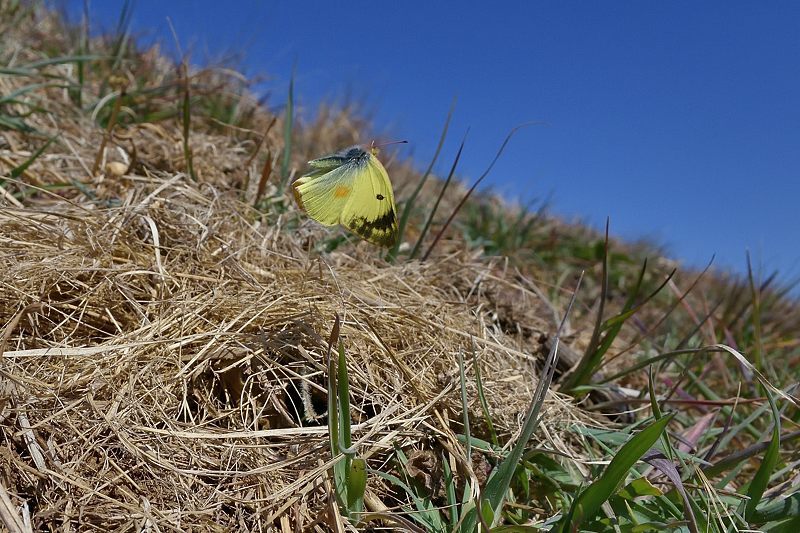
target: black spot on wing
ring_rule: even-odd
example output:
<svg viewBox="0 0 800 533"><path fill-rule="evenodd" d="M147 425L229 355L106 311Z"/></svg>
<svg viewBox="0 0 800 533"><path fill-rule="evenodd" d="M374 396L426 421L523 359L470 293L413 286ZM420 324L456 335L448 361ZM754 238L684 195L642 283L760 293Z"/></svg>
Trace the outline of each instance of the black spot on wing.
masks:
<svg viewBox="0 0 800 533"><path fill-rule="evenodd" d="M369 220L364 217L355 217L351 219L347 227L366 240L383 246L390 247L394 245L397 237L397 227L394 209L391 209L377 219Z"/></svg>
<svg viewBox="0 0 800 533"><path fill-rule="evenodd" d="M382 216L371 223L374 228L378 229L387 230L396 226L396 221L394 209L391 209Z"/></svg>

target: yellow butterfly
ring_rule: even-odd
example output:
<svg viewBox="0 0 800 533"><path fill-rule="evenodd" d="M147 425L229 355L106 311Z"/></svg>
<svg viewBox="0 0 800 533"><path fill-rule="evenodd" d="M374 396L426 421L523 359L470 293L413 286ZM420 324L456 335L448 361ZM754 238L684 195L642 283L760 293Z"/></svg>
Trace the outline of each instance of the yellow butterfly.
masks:
<svg viewBox="0 0 800 533"><path fill-rule="evenodd" d="M398 237L396 210L392 187L387 172L376 156L378 150L374 147L366 150L359 146L353 146L324 157L310 161L311 172L299 178L293 183L294 195L299 206L313 219L326 226L340 224L371 243L386 247L393 247Z"/></svg>

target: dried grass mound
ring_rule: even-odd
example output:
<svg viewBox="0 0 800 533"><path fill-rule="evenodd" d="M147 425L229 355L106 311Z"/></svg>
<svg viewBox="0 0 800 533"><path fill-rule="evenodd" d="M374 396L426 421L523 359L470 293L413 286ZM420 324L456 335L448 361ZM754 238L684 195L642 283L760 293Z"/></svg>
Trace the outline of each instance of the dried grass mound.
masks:
<svg viewBox="0 0 800 533"><path fill-rule="evenodd" d="M266 209L255 210L249 201L261 170L251 156L257 145L251 132L231 131L197 120L190 139L196 181L188 175L180 121L166 120L157 125L120 121L110 133L74 104L67 89L46 85L25 95L43 110L25 118L32 131L0 131L0 235L0 319L5 328L2 336L0 512L8 528L57 530L143 530L210 531L321 528L332 520L332 496L327 474L331 464L324 410L327 338L337 313L343 318L342 336L347 354L355 437L360 454L379 467L396 445L410 452L452 444L461 422L458 353L468 359L468 377L479 363L497 432L507 437L514 435L535 388L540 347L561 311L537 295L535 287L501 264L458 249L427 263L387 264L372 247L361 242L326 255L314 252L313 243L325 237L327 231L306 222L273 187L265 197L274 199ZM572 453L564 429L581 421L579 411L557 395L550 395L541 424L544 446ZM59 33L58 20L38 14L30 34L18 35L18 64L35 61L38 54L24 43ZM374 508L394 505L391 490L378 478L369 478L369 504ZM154 55L151 59L159 86L174 84L174 98L180 99L180 85ZM27 77L2 77L0 91L8 95L38 80ZM253 124L264 126L274 119L267 110L253 108ZM297 134L300 154L318 132L308 128ZM44 81L68 68L62 64L36 71ZM483 418L469 379L472 421ZM196 85L214 86L213 73L195 73ZM262 141L275 154L276 132ZM322 146L339 141L332 137L315 141ZM35 151L54 138L40 157Z"/></svg>
<svg viewBox="0 0 800 533"><path fill-rule="evenodd" d="M290 513L296 524L306 523L330 502L325 480L330 454L320 405L324 406L325 341L335 313L341 313L360 452L378 462L394 444L412 448L427 447L432 440L453 438L460 416L457 353L469 354L475 337L488 398L500 399L492 414L501 433L516 432L518 415L527 407L535 381L535 354L515 348L481 308L482 292L511 292L532 328L550 329L531 312L540 302L528 291L492 275L492 267L460 255L426 265L388 266L370 257L371 249L356 257L341 255L312 259L285 234L254 222L246 207L234 199L203 194L192 184L167 176L140 181L131 204L115 208L91 210L60 201L36 208L4 208L0 217L4 278L0 298L7 328L3 370L3 485L29 506L37 528L83 527L124 528L148 524L162 528L211 527L251 529ZM552 428L550 447L567 448L559 434L574 416L569 406L554 397L542 425Z"/></svg>

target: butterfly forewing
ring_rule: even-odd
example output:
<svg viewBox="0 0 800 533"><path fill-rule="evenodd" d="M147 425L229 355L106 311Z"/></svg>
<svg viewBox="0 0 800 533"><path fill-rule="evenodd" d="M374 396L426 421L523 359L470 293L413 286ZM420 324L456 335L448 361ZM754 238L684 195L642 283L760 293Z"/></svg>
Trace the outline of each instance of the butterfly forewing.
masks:
<svg viewBox="0 0 800 533"><path fill-rule="evenodd" d="M330 170L317 170L296 180L293 185L295 198L298 204L311 218L324 225L329 226L341 224L341 217L352 194L352 179L349 175L347 168L341 166Z"/></svg>

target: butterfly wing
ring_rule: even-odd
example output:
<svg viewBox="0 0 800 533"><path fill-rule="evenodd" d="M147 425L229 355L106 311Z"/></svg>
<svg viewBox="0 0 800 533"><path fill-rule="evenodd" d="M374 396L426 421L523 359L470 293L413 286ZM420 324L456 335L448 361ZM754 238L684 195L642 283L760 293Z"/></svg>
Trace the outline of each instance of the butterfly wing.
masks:
<svg viewBox="0 0 800 533"><path fill-rule="evenodd" d="M341 224L371 243L387 247L393 246L397 238L396 210L392 188L386 170L374 154L355 146L310 162L312 172L296 180L293 184L295 198L298 204L313 219L326 226Z"/></svg>
<svg viewBox="0 0 800 533"><path fill-rule="evenodd" d="M326 167L318 168L310 173L299 178L293 183L294 195L298 204L311 218L324 225L331 226L342 223L342 214L351 200L355 175L350 164L344 164L335 168Z"/></svg>
<svg viewBox="0 0 800 533"><path fill-rule="evenodd" d="M396 210L392 188L387 172L380 162L371 152L355 172L352 187L352 195L342 211L341 223L355 233L371 243L386 247L393 247L396 241L398 232Z"/></svg>

